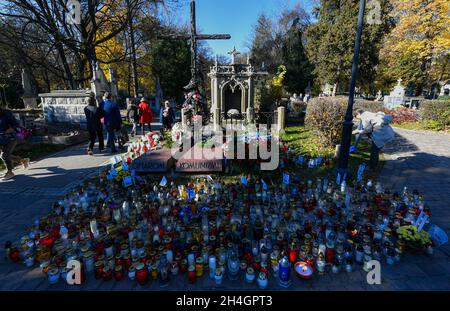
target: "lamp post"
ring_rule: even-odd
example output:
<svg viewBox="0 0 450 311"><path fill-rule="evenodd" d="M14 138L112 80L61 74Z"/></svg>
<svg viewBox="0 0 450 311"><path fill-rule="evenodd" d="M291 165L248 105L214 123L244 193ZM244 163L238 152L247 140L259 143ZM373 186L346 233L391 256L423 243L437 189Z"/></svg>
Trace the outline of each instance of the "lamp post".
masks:
<svg viewBox="0 0 450 311"><path fill-rule="evenodd" d="M338 164L338 172L342 177L347 173L348 169L349 149L350 149L352 133L353 123L353 109L355 90L356 83L358 74L358 70L359 56L363 26L365 6L365 0L360 0L358 23L355 41L355 45L354 52L352 68L352 75L350 85L348 104L344 122L343 124L342 137L339 155Z"/></svg>

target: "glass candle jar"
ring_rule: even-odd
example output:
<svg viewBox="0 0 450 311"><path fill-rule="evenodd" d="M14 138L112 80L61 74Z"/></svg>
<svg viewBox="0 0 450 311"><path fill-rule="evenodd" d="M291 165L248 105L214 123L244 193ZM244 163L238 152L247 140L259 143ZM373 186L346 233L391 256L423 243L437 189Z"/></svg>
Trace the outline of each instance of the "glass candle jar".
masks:
<svg viewBox="0 0 450 311"><path fill-rule="evenodd" d="M140 284L142 286L146 284L148 282L148 278L149 274L147 267L142 263L138 263L136 267L136 270L135 277L139 285Z"/></svg>
<svg viewBox="0 0 450 311"><path fill-rule="evenodd" d="M131 280L135 280L136 272L135 267L136 266L132 265L128 268L128 278Z"/></svg>
<svg viewBox="0 0 450 311"><path fill-rule="evenodd" d="M176 275L178 275L179 271L179 267L178 262L174 261L173 263L172 261L171 268L171 274L175 276Z"/></svg>
<svg viewBox="0 0 450 311"><path fill-rule="evenodd" d="M286 288L290 286L291 281L290 279L291 265L286 255L280 261L278 267L279 271L278 272L279 281L280 285L281 286Z"/></svg>
<svg viewBox="0 0 450 311"><path fill-rule="evenodd" d="M268 279L266 274L262 272L260 272L258 276L257 283L259 288L262 289L262 290L267 288L268 284Z"/></svg>
<svg viewBox="0 0 450 311"><path fill-rule="evenodd" d="M91 251L87 251L89 252L85 253L83 260L84 266L86 270L86 272L90 272L94 271L94 253Z"/></svg>
<svg viewBox="0 0 450 311"><path fill-rule="evenodd" d="M198 257L196 260L195 266L196 272L196 277L199 278L203 276L204 270L204 266L203 257Z"/></svg>
<svg viewBox="0 0 450 311"><path fill-rule="evenodd" d="M214 278L216 286L217 285L223 284L222 283L223 277L223 273L222 269L218 268L217 268L215 272Z"/></svg>
<svg viewBox="0 0 450 311"><path fill-rule="evenodd" d="M94 275L96 279L101 279L103 275L103 270L104 266L103 261L96 261L94 265Z"/></svg>
<svg viewBox="0 0 450 311"><path fill-rule="evenodd" d="M60 272L58 268L56 267L52 267L48 272L47 274L48 280L50 284L56 284L58 281L60 277Z"/></svg>
<svg viewBox="0 0 450 311"><path fill-rule="evenodd" d="M194 265L190 265L188 268L188 279L189 283L193 284L194 282L195 284L196 278L196 269Z"/></svg>
<svg viewBox="0 0 450 311"><path fill-rule="evenodd" d="M109 281L111 280L113 276L113 272L111 268L109 266L105 266L103 269L102 277L104 281Z"/></svg>
<svg viewBox="0 0 450 311"><path fill-rule="evenodd" d="M124 277L124 273L123 268L120 264L119 266L116 266L114 270L114 277L116 281L121 281Z"/></svg>
<svg viewBox="0 0 450 311"><path fill-rule="evenodd" d="M325 272L325 268L326 264L324 256L324 253L319 252L319 254L316 262L317 268L318 271L320 275L323 275Z"/></svg>
<svg viewBox="0 0 450 311"><path fill-rule="evenodd" d="M151 277L153 280L157 280L158 276L158 265L156 262L154 263L150 266L149 266L147 270L151 271Z"/></svg>
<svg viewBox="0 0 450 311"><path fill-rule="evenodd" d="M256 277L255 272L253 268L249 267L250 268L247 268L245 276L245 279L247 283L253 283Z"/></svg>
<svg viewBox="0 0 450 311"><path fill-rule="evenodd" d="M182 259L180 262L180 272L183 273L187 272L188 268L188 264L186 259Z"/></svg>
<svg viewBox="0 0 450 311"><path fill-rule="evenodd" d="M216 270L216 257L214 256L210 256L209 259L209 274L210 278L214 278Z"/></svg>

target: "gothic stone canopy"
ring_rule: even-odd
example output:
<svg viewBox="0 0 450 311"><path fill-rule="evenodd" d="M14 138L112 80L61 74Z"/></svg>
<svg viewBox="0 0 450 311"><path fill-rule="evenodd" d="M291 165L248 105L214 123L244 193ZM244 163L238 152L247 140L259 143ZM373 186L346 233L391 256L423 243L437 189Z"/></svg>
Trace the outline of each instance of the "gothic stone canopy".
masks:
<svg viewBox="0 0 450 311"><path fill-rule="evenodd" d="M228 65L219 65L217 61L214 66L212 66L208 75L211 79L211 89L212 109L213 113L226 113L231 110L237 110L241 113L245 113L248 108L254 108L254 86L260 81L262 76L267 75L267 72L257 72L253 66L251 65L249 60L247 60L247 64L236 64L235 61L236 49L229 53L232 55L232 62Z"/></svg>

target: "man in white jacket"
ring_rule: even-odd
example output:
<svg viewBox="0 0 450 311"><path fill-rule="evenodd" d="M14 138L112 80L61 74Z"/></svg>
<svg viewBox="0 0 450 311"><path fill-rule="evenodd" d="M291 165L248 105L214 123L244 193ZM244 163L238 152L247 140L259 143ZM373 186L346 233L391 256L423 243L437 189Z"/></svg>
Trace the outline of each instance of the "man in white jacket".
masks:
<svg viewBox="0 0 450 311"><path fill-rule="evenodd" d="M373 113L371 112L365 112L360 109L355 111L354 115L356 119L361 120L356 130L352 132L356 137L355 145L351 147L351 152L355 152L358 143L362 135L367 135L371 139L372 143L369 166L371 169L375 169L379 161L379 151L384 148L387 143L395 138L394 132L391 126L389 125L392 121L392 117L382 112Z"/></svg>

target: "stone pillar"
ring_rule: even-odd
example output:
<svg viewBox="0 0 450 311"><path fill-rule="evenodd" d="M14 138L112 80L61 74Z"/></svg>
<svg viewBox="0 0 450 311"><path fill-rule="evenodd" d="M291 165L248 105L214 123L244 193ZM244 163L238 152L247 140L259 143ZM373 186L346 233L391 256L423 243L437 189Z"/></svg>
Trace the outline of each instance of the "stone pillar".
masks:
<svg viewBox="0 0 450 311"><path fill-rule="evenodd" d="M215 108L213 112L214 114L214 121L213 125L214 127L214 131L218 131L220 129L221 125L221 109L219 108Z"/></svg>
<svg viewBox="0 0 450 311"><path fill-rule="evenodd" d="M247 114L247 123L249 124L253 124L254 122L254 111L253 107L248 107L246 112Z"/></svg>
<svg viewBox="0 0 450 311"><path fill-rule="evenodd" d="M286 108L281 106L277 108L277 132L279 133L284 130L286 123Z"/></svg>
<svg viewBox="0 0 450 311"><path fill-rule="evenodd" d="M186 112L186 108L182 108L181 111L181 118L182 128L184 131L187 127L187 118L185 114Z"/></svg>

